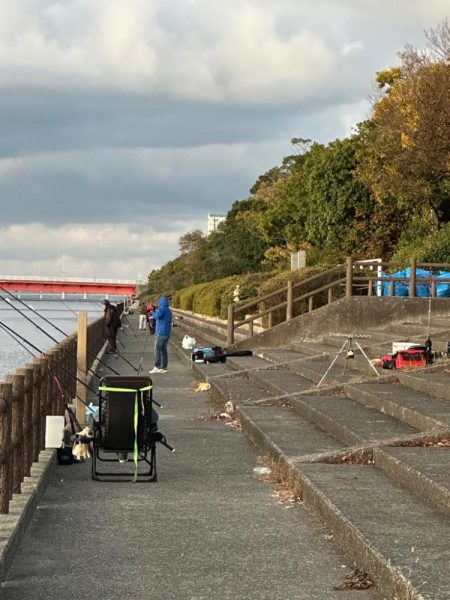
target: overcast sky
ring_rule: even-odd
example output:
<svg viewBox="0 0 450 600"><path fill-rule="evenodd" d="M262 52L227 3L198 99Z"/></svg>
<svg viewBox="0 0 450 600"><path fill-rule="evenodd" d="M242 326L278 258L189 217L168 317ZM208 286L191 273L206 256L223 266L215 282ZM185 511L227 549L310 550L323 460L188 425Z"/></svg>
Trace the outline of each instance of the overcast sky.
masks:
<svg viewBox="0 0 450 600"><path fill-rule="evenodd" d="M178 237L196 227L206 231L207 213L226 213L234 201L246 198L256 178L292 152L291 137L302 137L325 143L348 135L357 122L368 116L375 72L398 62L397 53L408 43L424 46L424 30L435 27L450 14L449 0L162 0L0 0L0 275L84 276L135 279L178 255Z"/></svg>

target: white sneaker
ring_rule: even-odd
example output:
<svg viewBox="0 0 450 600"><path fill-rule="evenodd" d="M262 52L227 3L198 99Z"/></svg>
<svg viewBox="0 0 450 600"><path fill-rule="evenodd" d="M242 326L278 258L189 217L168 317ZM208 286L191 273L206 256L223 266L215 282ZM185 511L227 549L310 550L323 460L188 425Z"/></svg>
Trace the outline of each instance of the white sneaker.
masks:
<svg viewBox="0 0 450 600"><path fill-rule="evenodd" d="M164 369L163 368L159 369L159 372L162 373L166 373L167 371L167 369Z"/></svg>
<svg viewBox="0 0 450 600"><path fill-rule="evenodd" d="M154 367L153 369L148 372L151 373L158 373L162 372L162 369L158 368L159 367Z"/></svg>

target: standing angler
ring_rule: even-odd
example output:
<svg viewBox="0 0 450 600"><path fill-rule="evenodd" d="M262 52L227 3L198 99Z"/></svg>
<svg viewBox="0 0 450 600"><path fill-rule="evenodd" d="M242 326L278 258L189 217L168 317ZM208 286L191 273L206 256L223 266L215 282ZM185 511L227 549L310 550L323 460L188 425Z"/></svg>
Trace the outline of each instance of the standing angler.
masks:
<svg viewBox="0 0 450 600"><path fill-rule="evenodd" d="M172 313L169 307L169 299L165 296L161 296L159 300L158 305L155 310L151 311L151 316L155 318L155 335L154 358L155 360L154 367L149 373L163 373L167 372L168 360L168 356L167 347L171 331L172 321Z"/></svg>
<svg viewBox="0 0 450 600"><path fill-rule="evenodd" d="M107 345L106 353L112 354L117 352L117 346L116 339L117 331L121 325L121 321L118 312L117 307L113 306L106 298L103 302L104 306L105 330L106 331Z"/></svg>

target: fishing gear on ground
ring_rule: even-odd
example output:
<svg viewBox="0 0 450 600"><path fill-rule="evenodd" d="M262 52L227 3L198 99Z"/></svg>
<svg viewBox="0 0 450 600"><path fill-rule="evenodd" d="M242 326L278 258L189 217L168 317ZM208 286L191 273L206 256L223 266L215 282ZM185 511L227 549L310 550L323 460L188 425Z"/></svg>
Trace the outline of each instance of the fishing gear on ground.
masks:
<svg viewBox="0 0 450 600"><path fill-rule="evenodd" d="M237 357L252 356L253 354L251 350L231 350L229 351L219 346L214 346L212 347L194 347L192 353L192 361L198 363L225 363L228 356L229 357Z"/></svg>

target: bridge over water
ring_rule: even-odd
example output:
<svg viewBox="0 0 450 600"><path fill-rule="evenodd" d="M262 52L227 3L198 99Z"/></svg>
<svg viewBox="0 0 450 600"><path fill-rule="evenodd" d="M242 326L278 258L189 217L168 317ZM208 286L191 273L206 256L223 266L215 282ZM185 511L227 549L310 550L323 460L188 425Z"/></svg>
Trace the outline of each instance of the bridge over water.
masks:
<svg viewBox="0 0 450 600"><path fill-rule="evenodd" d="M101 295L110 296L110 295L129 296L133 296L139 293L142 283L131 280L122 280L91 278L46 277L20 276L0 276L0 286L6 290L12 292L52 293L51 294L61 293L63 298L65 294Z"/></svg>

